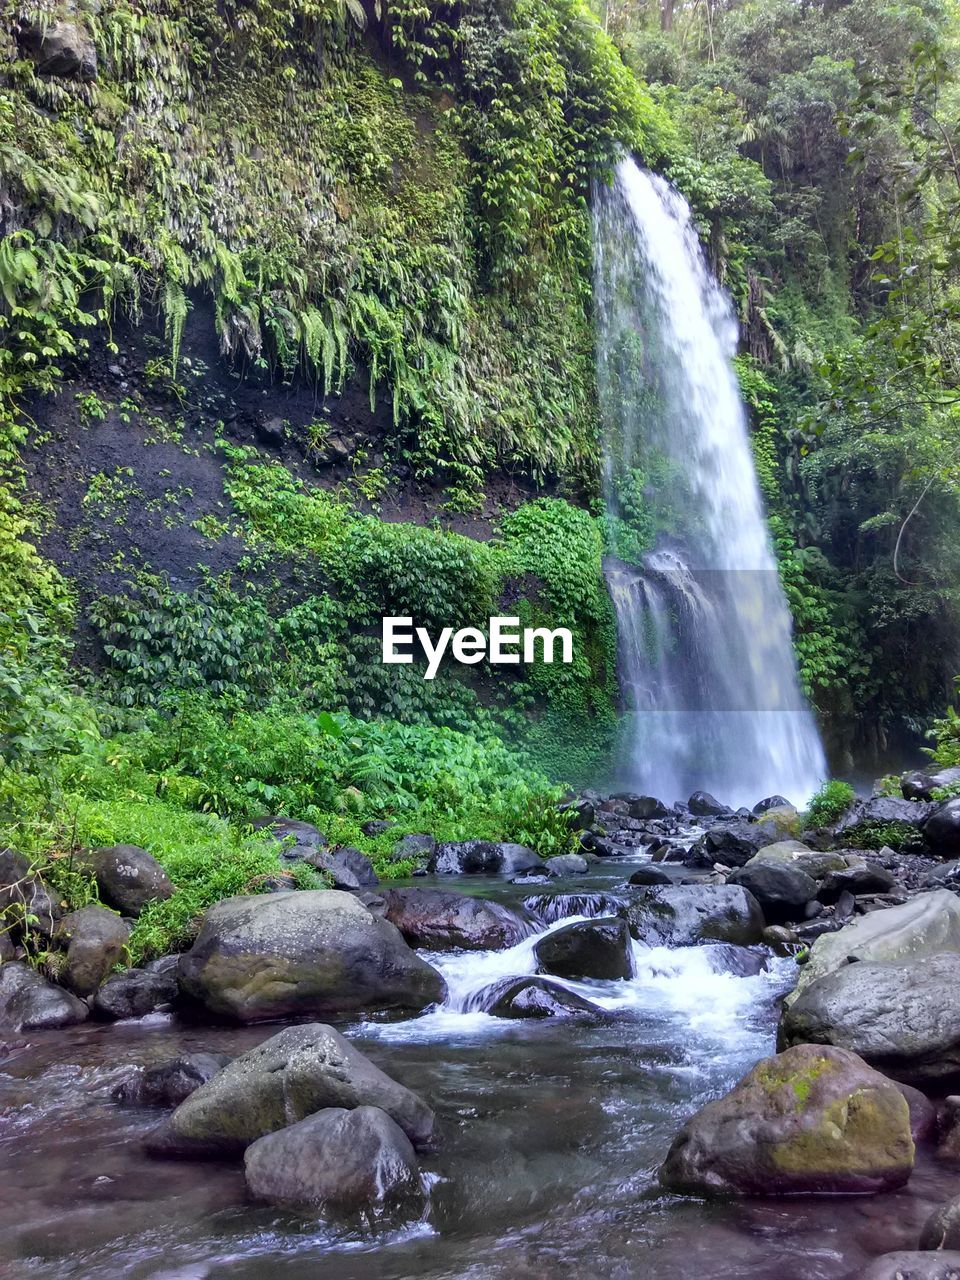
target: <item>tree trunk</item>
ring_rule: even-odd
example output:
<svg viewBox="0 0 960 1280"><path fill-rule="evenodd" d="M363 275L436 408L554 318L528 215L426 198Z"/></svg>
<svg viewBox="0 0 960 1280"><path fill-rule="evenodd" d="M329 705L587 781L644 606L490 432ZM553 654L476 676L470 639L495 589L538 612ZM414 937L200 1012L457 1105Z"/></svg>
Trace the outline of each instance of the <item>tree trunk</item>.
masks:
<svg viewBox="0 0 960 1280"><path fill-rule="evenodd" d="M671 31L673 27L675 0L661 0L660 6L661 18L661 27L663 31Z"/></svg>

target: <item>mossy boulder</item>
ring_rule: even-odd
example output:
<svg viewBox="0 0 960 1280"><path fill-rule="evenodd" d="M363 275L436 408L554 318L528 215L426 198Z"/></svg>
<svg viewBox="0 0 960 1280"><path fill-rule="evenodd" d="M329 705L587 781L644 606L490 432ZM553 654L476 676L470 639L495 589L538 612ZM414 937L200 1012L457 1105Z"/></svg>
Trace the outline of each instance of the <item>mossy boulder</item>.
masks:
<svg viewBox="0 0 960 1280"><path fill-rule="evenodd" d="M385 890L380 894L385 904L385 918L397 927L410 945L435 950L461 949L476 950L493 950L507 948L520 942L532 932L532 926L518 914L505 906L467 894L430 889L402 888Z"/></svg>
<svg viewBox="0 0 960 1280"><path fill-rule="evenodd" d="M352 894L333 890L315 890L229 898L215 905L207 913L193 948L181 958L178 973L182 991L214 1012L246 1023L290 1016L312 1016L366 1009L419 1009L443 999L446 987L440 974L410 949L395 926L375 915Z"/></svg>
<svg viewBox="0 0 960 1280"><path fill-rule="evenodd" d="M705 941L720 941L750 946L759 942L765 925L763 911L753 895L741 885L658 886L643 890L626 910L633 937L648 945L689 946Z"/></svg>
<svg viewBox="0 0 960 1280"><path fill-rule="evenodd" d="M839 853L814 851L798 840L790 839L777 841L762 848L746 866L751 866L767 862L790 866L803 872L814 880L821 880L830 873L844 871L848 865L845 857Z"/></svg>
<svg viewBox="0 0 960 1280"><path fill-rule="evenodd" d="M947 890L937 890L918 895L906 903L859 917L837 932L821 935L815 942L806 965L801 968L796 990L786 998L786 1004L793 1004L806 987L850 961L868 961L884 964L914 963L924 961L941 952L960 952L960 899Z"/></svg>
<svg viewBox="0 0 960 1280"><path fill-rule="evenodd" d="M660 1183L669 1190L698 1195L726 1194L759 1196L836 1193L872 1193L902 1186L910 1176L915 1156L908 1103L899 1088L854 1054L829 1046L800 1045L758 1063L726 1096L709 1103L686 1123L674 1142L660 1171Z"/></svg>

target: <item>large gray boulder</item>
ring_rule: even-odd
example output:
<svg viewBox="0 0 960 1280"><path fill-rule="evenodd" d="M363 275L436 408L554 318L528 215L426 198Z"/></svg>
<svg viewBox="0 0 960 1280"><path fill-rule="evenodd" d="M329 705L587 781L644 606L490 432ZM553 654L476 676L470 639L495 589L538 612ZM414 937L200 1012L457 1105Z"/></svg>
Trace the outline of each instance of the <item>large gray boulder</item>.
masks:
<svg viewBox="0 0 960 1280"><path fill-rule="evenodd" d="M430 857L427 870L435 874L483 874L509 877L543 868L543 860L532 850L520 844L472 840L439 844Z"/></svg>
<svg viewBox="0 0 960 1280"><path fill-rule="evenodd" d="M939 856L948 857L957 857L960 853L960 796L937 806L923 828L924 839L930 850Z"/></svg>
<svg viewBox="0 0 960 1280"><path fill-rule="evenodd" d="M807 904L817 897L817 883L802 870L785 862L765 861L754 858L746 865L731 872L727 879L727 884L739 885L748 890L760 904L767 922L773 924L802 919Z"/></svg>
<svg viewBox="0 0 960 1280"><path fill-rule="evenodd" d="M397 927L409 945L434 950L464 949L473 950L496 950L510 947L520 942L532 932L532 926L515 912L502 905L466 894L429 889L405 888L384 890L380 895L385 903L385 918Z"/></svg>
<svg viewBox="0 0 960 1280"><path fill-rule="evenodd" d="M629 979L634 973L631 938L627 921L618 917L601 917L564 926L543 937L535 946L534 953L540 972L571 979Z"/></svg>
<svg viewBox="0 0 960 1280"><path fill-rule="evenodd" d="M89 905L67 915L59 923L56 933L57 940L66 946L66 961L58 977L65 987L82 996L92 996L118 964L126 961L130 929L128 924L112 911L96 905Z"/></svg>
<svg viewBox="0 0 960 1280"><path fill-rule="evenodd" d="M47 981L26 963L10 962L0 966L0 1026L18 1031L27 1031L68 1027L85 1021L88 1015L87 1006L71 993Z"/></svg>
<svg viewBox="0 0 960 1280"><path fill-rule="evenodd" d="M839 853L814 851L800 841L789 839L778 841L762 848L747 865L764 862L775 862L781 865L788 865L802 871L813 879L819 881L832 872L845 870L848 865L845 857Z"/></svg>
<svg viewBox="0 0 960 1280"><path fill-rule="evenodd" d="M214 1012L246 1022L374 1008L420 1009L443 998L446 989L441 975L408 947L399 931L386 920L376 916L351 894L330 889L235 897L216 904L207 913L194 947L180 959L179 978L182 990Z"/></svg>
<svg viewBox="0 0 960 1280"><path fill-rule="evenodd" d="M836 837L865 825L875 825L902 824L919 829L928 819L934 806L922 801L910 801L897 797L876 796L868 799L855 801L841 818L834 828Z"/></svg>
<svg viewBox="0 0 960 1280"><path fill-rule="evenodd" d="M945 1084L960 1078L960 954L955 952L931 955L921 963L881 964L867 960L838 967L804 988L795 1001L783 1010L780 1027L781 1044L807 1043L830 1044L856 1053L885 1074L915 1085Z"/></svg>
<svg viewBox="0 0 960 1280"><path fill-rule="evenodd" d="M102 901L127 916L137 916L148 902L171 898L175 887L161 865L147 851L137 846L123 844L95 849L89 858Z"/></svg>
<svg viewBox="0 0 960 1280"><path fill-rule="evenodd" d="M379 879L369 858L358 849L348 846L339 848L334 851L318 850L312 860L314 866L330 875L335 888L351 890L375 888L379 883Z"/></svg>
<svg viewBox="0 0 960 1280"><path fill-rule="evenodd" d="M908 771L901 776L901 790L905 799L931 801L935 790L960 784L960 767L956 766L932 772L919 771Z"/></svg>
<svg viewBox="0 0 960 1280"><path fill-rule="evenodd" d="M778 833L766 824L740 819L736 819L711 827L702 838L691 849L687 860L693 865L711 866L718 862L728 866L741 866L754 857L759 850L778 841Z"/></svg>
<svg viewBox="0 0 960 1280"><path fill-rule="evenodd" d="M943 1250L939 1252L899 1251L882 1255L874 1260L858 1273L856 1280L960 1280L960 1252L953 1250Z"/></svg>
<svg viewBox="0 0 960 1280"><path fill-rule="evenodd" d="M627 908L627 916L633 936L647 945L687 946L706 941L719 941L750 945L759 943L765 924L762 909L751 893L741 886L727 885L656 886L642 892Z"/></svg>
<svg viewBox="0 0 960 1280"><path fill-rule="evenodd" d="M424 1196L415 1154L409 1140L388 1114L374 1107L365 1106L353 1110L327 1109L256 1141L245 1151L244 1170L248 1188L255 1198L282 1207L313 1207L337 1215L370 1217L401 1212L420 1213Z"/></svg>
<svg viewBox="0 0 960 1280"><path fill-rule="evenodd" d="M418 1096L385 1074L331 1027L317 1023L287 1028L233 1061L188 1096L174 1112L168 1124L151 1137L147 1147L157 1155L214 1156L241 1152L254 1140L323 1109L375 1106L387 1112L417 1146L429 1146L434 1132L434 1113Z"/></svg>
<svg viewBox="0 0 960 1280"><path fill-rule="evenodd" d="M893 964L923 961L943 951L960 952L960 899L947 890L936 890L918 895L905 904L869 913L856 919L837 932L824 934L816 939L807 962L801 969L795 991L785 999L787 1004L792 1004L806 987L851 960Z"/></svg>
<svg viewBox="0 0 960 1280"><path fill-rule="evenodd" d="M915 1155L908 1104L898 1087L851 1053L831 1047L800 1045L758 1063L726 1096L709 1103L688 1121L674 1142L660 1171L661 1184L671 1190L698 1195L774 1195L877 1192L905 1185L912 1171Z"/></svg>

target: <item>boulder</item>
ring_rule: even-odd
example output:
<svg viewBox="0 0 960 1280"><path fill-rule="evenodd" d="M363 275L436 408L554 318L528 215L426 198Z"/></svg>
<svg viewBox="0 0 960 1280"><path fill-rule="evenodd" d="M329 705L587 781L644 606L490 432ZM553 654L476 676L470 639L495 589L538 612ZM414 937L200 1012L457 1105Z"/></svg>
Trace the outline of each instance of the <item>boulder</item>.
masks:
<svg viewBox="0 0 960 1280"><path fill-rule="evenodd" d="M802 870L786 862L751 859L748 864L731 872L727 879L727 884L739 885L748 890L759 903L767 923L776 924L803 919L806 905L817 897L817 883Z"/></svg>
<svg viewBox="0 0 960 1280"><path fill-rule="evenodd" d="M755 856L758 861L775 862L792 866L802 871L815 880L821 880L832 871L846 870L848 866L846 859L839 853L815 851L799 840L778 840L760 849Z"/></svg>
<svg viewBox="0 0 960 1280"><path fill-rule="evenodd" d="M937 806L925 824L923 830L924 841L931 851L939 856L954 858L960 855L960 798L955 798Z"/></svg>
<svg viewBox="0 0 960 1280"><path fill-rule="evenodd" d="M539 971L561 977L575 979L625 979L633 976L634 970L630 932L626 921L618 917L600 917L592 920L574 923L560 928L545 936L535 945L534 952Z"/></svg>
<svg viewBox="0 0 960 1280"><path fill-rule="evenodd" d="M130 927L115 913L101 906L89 905L64 917L58 925L56 936L59 941L66 944L66 961L58 976L65 987L82 996L93 995L109 975L115 966L126 958Z"/></svg>
<svg viewBox="0 0 960 1280"><path fill-rule="evenodd" d="M438 845L428 864L428 871L437 874L479 874L513 876L529 871L543 870L543 860L532 850L522 845L478 840L458 841Z"/></svg>
<svg viewBox="0 0 960 1280"><path fill-rule="evenodd" d="M62 913L51 892L32 868L28 859L13 849L0 849L0 917L12 906L17 910L10 913L16 926L27 916L34 917L29 929L48 937L52 936Z"/></svg>
<svg viewBox="0 0 960 1280"><path fill-rule="evenodd" d="M318 849L311 855L309 860L312 865L329 876L334 888L350 891L374 888L379 884L379 879L369 858L359 850L351 847L344 847L336 850Z"/></svg>
<svg viewBox="0 0 960 1280"><path fill-rule="evenodd" d="M916 1145L933 1141L936 1135L938 1122L937 1106L920 1090L898 1081L900 1088L909 1106L911 1134Z"/></svg>
<svg viewBox="0 0 960 1280"><path fill-rule="evenodd" d="M925 1251L960 1250L960 1195L940 1205L927 1219L921 1231L919 1242L919 1249ZM960 1263L960 1252L956 1258Z"/></svg>
<svg viewBox="0 0 960 1280"><path fill-rule="evenodd" d="M444 998L445 986L441 975L409 949L396 927L375 915L350 894L329 889L225 899L208 910L195 944L179 963L179 978L182 990L214 1012L245 1022L376 1008L421 1009Z"/></svg>
<svg viewBox="0 0 960 1280"><path fill-rule="evenodd" d="M429 1146L434 1133L434 1112L415 1094L382 1072L333 1028L315 1023L287 1028L238 1058L190 1094L178 1107L166 1125L149 1139L148 1148L154 1154L203 1157L239 1153L256 1139L326 1108L378 1107L386 1112L416 1146Z"/></svg>
<svg viewBox="0 0 960 1280"><path fill-rule="evenodd" d="M708 792L700 790L693 793L687 802L687 806L690 814L697 817L723 816L731 812L730 807L720 802Z"/></svg>
<svg viewBox="0 0 960 1280"><path fill-rule="evenodd" d="M549 876L559 878L567 876L585 874L588 869L588 861L579 854L565 854L548 858L541 864Z"/></svg>
<svg viewBox="0 0 960 1280"><path fill-rule="evenodd" d="M504 1018L534 1018L584 1016L595 1016L603 1012L599 1007L557 983L539 976L511 978L496 984L487 994L492 1001L486 1009L491 1015Z"/></svg>
<svg viewBox="0 0 960 1280"><path fill-rule="evenodd" d="M197 1052L183 1055L177 1058L138 1071L115 1088L112 1095L114 1100L124 1105L154 1107L177 1107L198 1088L207 1082L232 1061L230 1055L217 1053Z"/></svg>
<svg viewBox="0 0 960 1280"><path fill-rule="evenodd" d="M802 1044L758 1063L727 1095L703 1107L679 1132L659 1173L662 1185L671 1190L697 1195L774 1195L878 1192L905 1185L912 1170L915 1156L908 1105L899 1088L850 1052L834 1048Z"/></svg>
<svg viewBox="0 0 960 1280"><path fill-rule="evenodd" d="M752 813L758 817L770 810L779 809L783 808L788 809L795 808L791 804L785 797L778 795L773 795L758 802L753 808Z"/></svg>
<svg viewBox="0 0 960 1280"><path fill-rule="evenodd" d="M763 823L737 819L724 824L712 826L706 833L690 850L689 861L694 865L710 866L718 862L728 866L741 866L754 857L759 850L776 842L779 836Z"/></svg>
<svg viewBox="0 0 960 1280"><path fill-rule="evenodd" d="M627 800L629 817L645 821L662 819L670 815L670 810L662 801L655 797L644 795L631 795Z"/></svg>
<svg viewBox="0 0 960 1280"><path fill-rule="evenodd" d="M138 969L131 969L107 979L97 992L93 1001L93 1010L96 1015L107 1020L137 1019L169 1005L178 998L179 988L174 972L151 973Z"/></svg>
<svg viewBox="0 0 960 1280"><path fill-rule="evenodd" d="M843 892L849 892L855 896L888 893L900 887L895 876L884 868L873 864L865 864L861 866L849 867L841 871L831 871L821 882L817 895L820 901L827 904L835 903Z"/></svg>
<svg viewBox="0 0 960 1280"><path fill-rule="evenodd" d="M749 946L759 942L765 925L762 909L754 897L741 886L728 884L655 887L646 890L628 906L627 915L633 936L647 945L687 946L706 941L725 941Z"/></svg>
<svg viewBox="0 0 960 1280"><path fill-rule="evenodd" d="M791 1004L808 985L852 959L887 964L925 960L942 951L960 952L960 900L948 890L941 889L917 895L907 903L860 916L836 932L822 935L816 939L806 964L801 968L796 989L785 1001Z"/></svg>
<svg viewBox="0 0 960 1280"><path fill-rule="evenodd" d="M280 859L287 862L305 861L313 865L320 850L328 845L327 838L313 825L281 816L271 816L252 820L251 827L265 836L273 836L281 846Z"/></svg>
<svg viewBox="0 0 960 1280"><path fill-rule="evenodd" d="M704 947L703 952L713 972L739 977L754 977L767 970L769 966L768 958L763 952L729 943L716 943Z"/></svg>
<svg viewBox="0 0 960 1280"><path fill-rule="evenodd" d="M928 819L934 806L921 801L910 801L896 797L875 796L869 799L855 801L841 818L834 828L836 837L864 825L904 824L920 829Z"/></svg>
<svg viewBox="0 0 960 1280"><path fill-rule="evenodd" d="M18 1032L68 1027L85 1021L89 1014L86 1005L74 995L47 981L28 964L11 961L0 966L0 1025Z"/></svg>
<svg viewBox="0 0 960 1280"><path fill-rule="evenodd" d="M911 771L903 774L901 778L901 790L905 799L931 801L935 790L960 784L960 767L956 766L931 773L924 771Z"/></svg>
<svg viewBox="0 0 960 1280"><path fill-rule="evenodd" d="M899 1251L882 1255L875 1259L857 1274L856 1280L960 1280L960 1251L944 1250L939 1252Z"/></svg>
<svg viewBox="0 0 960 1280"><path fill-rule="evenodd" d="M415 1155L410 1142L386 1112L369 1105L350 1111L331 1107L255 1142L247 1149L243 1163L248 1189L255 1198L285 1208L314 1206L338 1215L383 1215L404 1211L420 1215L424 1197Z"/></svg>
<svg viewBox="0 0 960 1280"><path fill-rule="evenodd" d="M90 862L98 887L102 901L125 916L137 916L148 902L171 898L175 888L161 865L147 852L138 846L122 844L95 849L90 856Z"/></svg>
<svg viewBox="0 0 960 1280"><path fill-rule="evenodd" d="M409 944L433 950L467 949L472 950L498 950L516 945L531 933L531 925L513 911L499 904L465 894L429 889L385 889L380 896L385 902L385 918L396 926Z"/></svg>
<svg viewBox="0 0 960 1280"><path fill-rule="evenodd" d="M388 832L396 825L393 821L387 820L368 820L362 824L360 829L363 834L370 838L375 838Z"/></svg>
<svg viewBox="0 0 960 1280"><path fill-rule="evenodd" d="M637 886L670 885L676 883L676 877L657 864L651 863L641 867L629 877L628 884Z"/></svg>
<svg viewBox="0 0 960 1280"><path fill-rule="evenodd" d="M86 81L94 80L97 75L97 58L95 45L88 32L75 22L59 20L48 25L42 22L22 22L17 33L18 44L33 58L39 74Z"/></svg>
<svg viewBox="0 0 960 1280"><path fill-rule="evenodd" d="M811 1043L828 1044L850 1050L895 1079L918 1085L942 1084L960 1078L960 953L946 953L925 957L922 963L882 964L867 960L840 966L804 987L795 1000L783 1009L779 1032L781 1044Z"/></svg>

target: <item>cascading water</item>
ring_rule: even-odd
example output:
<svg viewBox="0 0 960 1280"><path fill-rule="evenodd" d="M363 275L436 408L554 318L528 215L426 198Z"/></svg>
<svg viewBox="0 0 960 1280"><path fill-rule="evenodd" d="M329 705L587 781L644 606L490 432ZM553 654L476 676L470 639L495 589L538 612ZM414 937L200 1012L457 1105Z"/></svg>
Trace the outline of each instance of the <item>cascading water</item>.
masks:
<svg viewBox="0 0 960 1280"><path fill-rule="evenodd" d="M729 300L709 273L686 202L668 183L623 159L611 187L597 185L594 195L595 292L598 323L598 375L605 440L605 495L615 551L604 566L618 621L622 684L633 705L631 743L620 781L672 801L701 787L736 805L781 792L797 803L805 802L827 771L818 733L799 686L791 639L791 624L768 535L732 358L736 351L737 326Z"/></svg>

